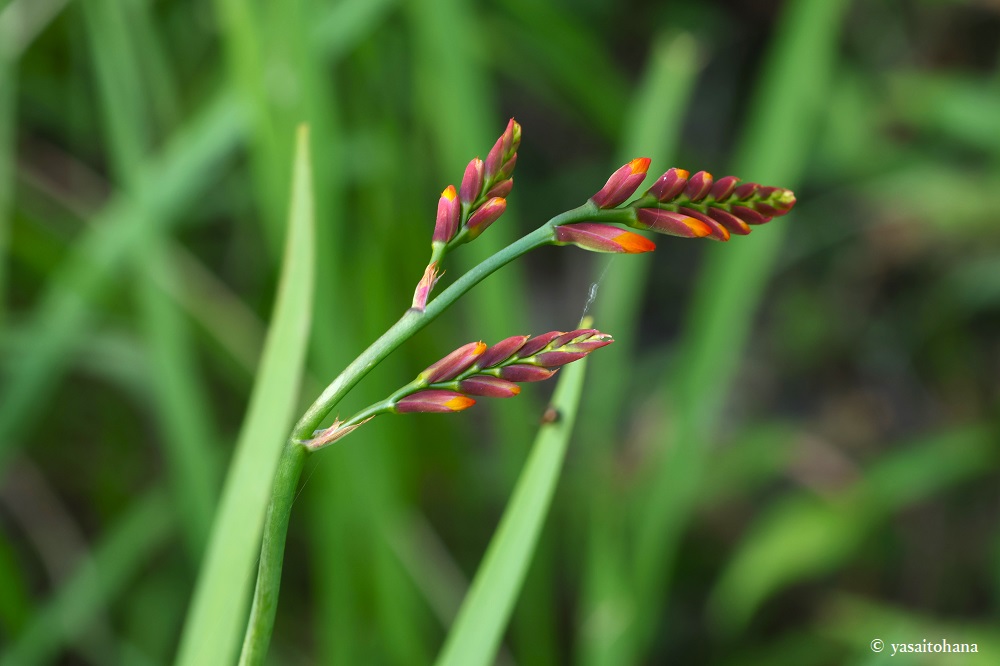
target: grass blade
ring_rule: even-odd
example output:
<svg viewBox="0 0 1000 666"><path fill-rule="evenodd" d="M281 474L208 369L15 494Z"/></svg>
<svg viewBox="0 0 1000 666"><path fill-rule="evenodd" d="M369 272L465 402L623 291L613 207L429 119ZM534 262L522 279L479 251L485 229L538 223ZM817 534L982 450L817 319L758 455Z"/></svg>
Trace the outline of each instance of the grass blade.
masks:
<svg viewBox="0 0 1000 666"><path fill-rule="evenodd" d="M297 388L302 380L314 289L314 220L312 204L312 179L308 146L308 129L301 126L298 135L285 254L274 312L256 381L217 513L207 554L203 563L182 639L178 664L231 664L245 619L245 603L252 578L249 574L258 550L263 520L278 460L298 402Z"/></svg>
<svg viewBox="0 0 1000 666"><path fill-rule="evenodd" d="M543 424L538 433L528 460L513 492L511 499L491 542L437 662L438 666L471 666L492 664L526 574L556 487L579 404L584 379L585 361L579 361L564 368L551 402L558 419Z"/></svg>
<svg viewBox="0 0 1000 666"><path fill-rule="evenodd" d="M900 451L872 465L857 483L828 499L819 498L809 492L783 497L763 512L739 551L735 553L721 575L710 602L710 611L718 626L726 632L742 631L763 602L777 591L804 580L836 570L845 563L874 531L895 513L974 476L991 472L996 462L994 433L987 427L949 430L919 442L909 442L893 448Z"/></svg>
<svg viewBox="0 0 1000 666"><path fill-rule="evenodd" d="M711 278L699 280L684 341L678 352L681 363L670 379L671 402L677 417L663 437L662 454L635 505L642 514L636 538L635 589L638 600L630 641L634 652L651 639L658 607L683 530L693 507L706 462L706 439L710 437L719 395L724 394L742 359L751 319L778 254L785 227L780 224L743 239L739 247L710 247L702 274ZM777 39L765 63L756 98L733 170L742 178L794 187L803 171L811 144L810 138L823 110L823 93L832 72L841 18L848 4L845 0L817 4L801 0L788 4ZM635 652L623 661L636 661Z"/></svg>
<svg viewBox="0 0 1000 666"><path fill-rule="evenodd" d="M628 257L598 266L593 277L601 285L594 308L595 318L616 336L616 344L593 360L601 378L601 390L588 390L584 396L583 424L581 444L587 461L585 476L577 490L581 502L591 506L590 518L584 526L588 547L583 600L579 615L581 630L577 632L579 651L584 664L616 663L611 647L617 634L626 623L630 601L625 583L629 566L622 548L621 521L612 507L620 501L609 483L593 484L593 478L603 478L605 470L613 468L615 452L605 443L615 439L619 415L625 412L634 380L626 370L636 359L636 343L643 290L636 286L647 284L652 263L657 258L651 254ZM697 41L688 34L662 35L653 48L645 76L636 93L628 115L616 165L641 155L653 158L654 174L670 166L681 131L685 113L701 63Z"/></svg>
<svg viewBox="0 0 1000 666"><path fill-rule="evenodd" d="M175 222L181 211L197 198L213 180L211 176L243 131L243 117L232 96L221 95L177 134L159 157L145 163L136 179L146 199L142 204L126 194L119 195L95 218L92 226L75 246L46 289L28 324L35 343L11 367L0 392L0 466L20 443L19 436L26 423L47 408L44 396L58 381L93 314L88 301L107 290L126 259L141 248L152 228L134 223L137 218L147 217L165 225Z"/></svg>
<svg viewBox="0 0 1000 666"><path fill-rule="evenodd" d="M130 22L149 23L145 6L136 6L130 11L124 6L104 0L85 4L84 9L93 65L98 78L102 113L116 180L140 202L143 224L151 228L138 256L137 305L144 330L153 371L150 376L157 398L157 415L162 425L165 456L169 467L181 521L193 560L197 561L203 553L214 508L218 480L221 474L213 445L212 426L192 344L184 317L154 283L171 280L165 257L167 238L163 223L151 218L141 191L133 187L132 179L138 171L148 138L150 122L146 90L159 78L141 69L142 53L154 60L159 59L159 49L154 38L148 37L145 48L139 48L134 35L126 29ZM170 96L169 86L165 84L159 98Z"/></svg>
<svg viewBox="0 0 1000 666"><path fill-rule="evenodd" d="M156 489L136 502L116 526L112 527L94 550L89 563L79 568L78 572L63 586L49 602L35 613L26 629L0 657L0 666L26 666L32 664L50 663L62 646L84 630L99 608L112 601L147 562L151 555L166 542L173 528L173 514L166 493Z"/></svg>
<svg viewBox="0 0 1000 666"><path fill-rule="evenodd" d="M9 257L10 231L13 207L14 172L15 154L14 140L16 117L16 68L0 54L0 326L4 325L7 305L7 278Z"/></svg>

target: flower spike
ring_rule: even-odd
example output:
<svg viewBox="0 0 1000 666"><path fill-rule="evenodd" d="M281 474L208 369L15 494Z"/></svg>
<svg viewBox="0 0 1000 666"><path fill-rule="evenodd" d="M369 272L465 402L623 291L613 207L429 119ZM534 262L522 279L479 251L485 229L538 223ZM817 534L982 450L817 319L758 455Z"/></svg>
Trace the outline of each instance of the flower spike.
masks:
<svg viewBox="0 0 1000 666"><path fill-rule="evenodd" d="M645 178L651 161L649 158L637 158L624 165L614 172L602 189L597 192L591 199L600 209L612 208L616 207L625 201L634 193Z"/></svg>
<svg viewBox="0 0 1000 666"><path fill-rule="evenodd" d="M612 338L593 328L581 328L569 332L553 331L537 336L512 336L490 347L481 342L472 342L460 347L426 369L412 382L381 402L371 405L346 421L337 420L326 430L316 432L311 440L299 442L313 450L324 447L346 435L375 416L384 413L449 413L462 411L476 404L474 397L508 398L518 395L521 389L518 383L542 381L551 377L564 365L580 359L597 349L612 343Z"/></svg>
<svg viewBox="0 0 1000 666"><path fill-rule="evenodd" d="M577 223L555 227L556 244L561 245L572 244L587 250L606 253L642 253L651 251L655 249L655 244L651 241L640 235L609 225L594 223Z"/></svg>
<svg viewBox="0 0 1000 666"><path fill-rule="evenodd" d="M488 348L481 342L469 343L452 352L420 374L412 386L414 391L426 392L431 390L454 391L466 395L496 397L512 397L521 391L514 382L533 382L548 379L562 366L582 358L597 349L612 343L612 338L595 329L587 328L568 332L552 331L532 338L528 336L512 336Z"/></svg>
<svg viewBox="0 0 1000 666"><path fill-rule="evenodd" d="M684 169L672 168L663 174L632 207L635 211L635 219L627 224L633 227L683 237L705 237L723 241L728 240L732 234L745 235L750 233L752 225L764 224L773 218L787 213L795 205L795 196L790 190L751 183L742 183L734 176L727 176L717 179L704 170L691 175Z"/></svg>

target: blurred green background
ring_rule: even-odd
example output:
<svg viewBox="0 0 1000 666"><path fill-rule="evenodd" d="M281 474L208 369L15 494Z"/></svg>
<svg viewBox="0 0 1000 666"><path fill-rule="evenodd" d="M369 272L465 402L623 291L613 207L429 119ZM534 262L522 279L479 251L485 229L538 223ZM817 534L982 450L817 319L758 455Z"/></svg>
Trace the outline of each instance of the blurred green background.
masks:
<svg viewBox="0 0 1000 666"><path fill-rule="evenodd" d="M511 115L524 126L509 212L479 240L450 257L446 282L506 243L596 192L613 169L631 157L652 156L654 175L673 165L793 188L800 201L792 214L725 244L660 237L652 255L609 258L550 247L500 271L383 364L341 406L343 416L398 387L435 359L468 341L573 328L597 284L591 315L618 341L591 359L581 419L542 540L499 658L501 664L878 664L869 643L977 642L980 655L899 655L910 663L996 663L1000 658L1000 470L997 403L1000 385L1000 6L986 0L719 0L705 3L525 0L473 3L460 0L215 0L0 0L0 664L160 664L172 661L226 467L245 410L275 290L286 217L295 125L311 124L316 188L318 285L303 405L403 312L426 262L438 194L476 154L483 157ZM552 386L530 385L516 401L485 402L463 415L383 418L310 460L293 514L272 661L276 664L427 664L434 658L510 493Z"/></svg>

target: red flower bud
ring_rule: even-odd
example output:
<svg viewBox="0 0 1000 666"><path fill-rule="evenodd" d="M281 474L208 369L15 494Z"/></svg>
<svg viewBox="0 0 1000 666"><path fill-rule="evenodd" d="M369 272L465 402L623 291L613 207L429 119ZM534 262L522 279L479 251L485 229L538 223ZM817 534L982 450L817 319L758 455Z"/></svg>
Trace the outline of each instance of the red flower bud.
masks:
<svg viewBox="0 0 1000 666"><path fill-rule="evenodd" d="M558 226L555 228L557 243L561 245L570 244L592 251L608 253L641 253L655 250L655 244L651 241L640 235L609 225L594 223L578 223L576 224Z"/></svg>
<svg viewBox="0 0 1000 666"><path fill-rule="evenodd" d="M417 392L401 399L395 404L394 408L397 413L447 413L461 411L475 404L475 400L458 392L447 390L431 389Z"/></svg>
<svg viewBox="0 0 1000 666"><path fill-rule="evenodd" d="M784 212L766 203L754 203L753 206L754 210L770 218L781 215Z"/></svg>
<svg viewBox="0 0 1000 666"><path fill-rule="evenodd" d="M691 202L697 202L704 198L708 193L713 185L713 177L709 172L703 171L699 171L690 178L684 189L684 194Z"/></svg>
<svg viewBox="0 0 1000 666"><path fill-rule="evenodd" d="M587 352L550 351L537 354L534 358L537 363L544 367L551 368L558 367L583 358L587 355Z"/></svg>
<svg viewBox="0 0 1000 666"><path fill-rule="evenodd" d="M496 176L499 179L507 179L512 175L517 161L517 154L515 153L505 162L498 172Z"/></svg>
<svg viewBox="0 0 1000 666"><path fill-rule="evenodd" d="M645 178L650 162L650 158L637 158L624 165L614 172L602 189L595 194L591 199L600 209L613 208L624 202L634 193Z"/></svg>
<svg viewBox="0 0 1000 666"><path fill-rule="evenodd" d="M581 352L588 353L604 346L611 344L614 340L609 336L602 338L596 338L570 344L563 346L561 351L574 352Z"/></svg>
<svg viewBox="0 0 1000 666"><path fill-rule="evenodd" d="M734 189L733 196L735 199L744 200L755 195L760 185L756 183L751 182L749 183L744 183L738 186Z"/></svg>
<svg viewBox="0 0 1000 666"><path fill-rule="evenodd" d="M494 197L478 208L469 218L466 224L469 234L469 240L473 239L477 237L497 219L502 215L506 207L506 203L505 199L498 197Z"/></svg>
<svg viewBox="0 0 1000 666"><path fill-rule="evenodd" d="M546 380L555 374L556 370L553 370L532 365L511 365L500 368L499 373L501 378L515 382L533 382Z"/></svg>
<svg viewBox="0 0 1000 666"><path fill-rule="evenodd" d="M506 198L512 190L513 186L513 178L509 178L500 181L495 185L486 193L485 198L489 199L495 197Z"/></svg>
<svg viewBox="0 0 1000 666"><path fill-rule="evenodd" d="M565 334L561 331L551 331L546 333L529 339L521 348L517 353L518 359L524 359L529 358L549 345L553 340Z"/></svg>
<svg viewBox="0 0 1000 666"><path fill-rule="evenodd" d="M512 336L488 348L477 361L477 367L484 369L492 367L508 359L521 349L530 336Z"/></svg>
<svg viewBox="0 0 1000 666"><path fill-rule="evenodd" d="M771 220L771 216L764 215L751 208L744 206L735 205L731 207L731 212L736 216L748 224L754 225L763 224Z"/></svg>
<svg viewBox="0 0 1000 666"><path fill-rule="evenodd" d="M660 233L689 238L713 236L713 227L689 215L657 208L637 208L638 228L647 229Z"/></svg>
<svg viewBox="0 0 1000 666"><path fill-rule="evenodd" d="M782 211L783 214L789 211L796 204L796 198L793 192L789 190L779 188L778 193L771 198L771 203L777 208Z"/></svg>
<svg viewBox="0 0 1000 666"><path fill-rule="evenodd" d="M673 200L684 188L690 175L685 169L671 168L659 178L647 192L656 197L659 201L664 202Z"/></svg>
<svg viewBox="0 0 1000 666"><path fill-rule="evenodd" d="M734 191L739 180L736 176L726 176L715 181L708 195L716 201L722 201L728 198Z"/></svg>
<svg viewBox="0 0 1000 666"><path fill-rule="evenodd" d="M462 393L475 396L504 398L516 396L520 393L520 387L511 381L497 377L481 375L475 375L459 382L459 389Z"/></svg>
<svg viewBox="0 0 1000 666"><path fill-rule="evenodd" d="M553 339L550 344L553 349L561 348L565 345L570 343L575 340L581 341L600 333L597 329L578 329L564 333Z"/></svg>
<svg viewBox="0 0 1000 666"><path fill-rule="evenodd" d="M709 227L713 232L707 236L715 240L726 241L730 239L730 233L726 228L710 217L694 209L681 206L679 212L694 218Z"/></svg>
<svg viewBox="0 0 1000 666"><path fill-rule="evenodd" d="M708 210L708 215L714 220L718 222L731 232L741 235L746 235L750 233L750 227L744 221L732 214L719 208L711 207Z"/></svg>
<svg viewBox="0 0 1000 666"><path fill-rule="evenodd" d="M450 185L442 192L439 200L435 227L432 242L448 243L457 233L461 215L460 206L454 186Z"/></svg>
<svg viewBox="0 0 1000 666"><path fill-rule="evenodd" d="M481 355L486 351L487 347L482 341L467 344L452 352L445 357L423 371L419 376L428 384L432 384L453 379L472 366Z"/></svg>
<svg viewBox="0 0 1000 666"><path fill-rule="evenodd" d="M519 147L521 135L521 127L514 119L510 119L504 132L497 140L489 153L485 162L485 177L488 182L493 180L513 157ZM514 164L511 164L511 172Z"/></svg>
<svg viewBox="0 0 1000 666"><path fill-rule="evenodd" d="M471 205L479 196L482 191L484 183L484 162L478 158L475 158L468 164L460 186L460 199L462 204Z"/></svg>

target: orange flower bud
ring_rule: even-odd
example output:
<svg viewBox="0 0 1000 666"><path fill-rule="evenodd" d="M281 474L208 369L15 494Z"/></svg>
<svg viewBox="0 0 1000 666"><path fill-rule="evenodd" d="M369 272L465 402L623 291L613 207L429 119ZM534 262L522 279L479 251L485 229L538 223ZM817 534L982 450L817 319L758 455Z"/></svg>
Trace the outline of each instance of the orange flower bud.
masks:
<svg viewBox="0 0 1000 666"><path fill-rule="evenodd" d="M651 160L647 158L637 158L624 165L614 172L602 189L597 192L591 199L600 209L613 208L624 202L634 193L645 178Z"/></svg>
<svg viewBox="0 0 1000 666"><path fill-rule="evenodd" d="M419 376L428 385L453 379L472 366L481 355L486 351L487 345L480 341L467 344L452 352L423 371Z"/></svg>
<svg viewBox="0 0 1000 666"><path fill-rule="evenodd" d="M458 231L461 214L460 206L454 186L449 185L442 193L439 199L436 222L432 242L449 243Z"/></svg>
<svg viewBox="0 0 1000 666"><path fill-rule="evenodd" d="M484 162L478 158L475 158L468 164L460 186L460 197L461 203L468 206L472 204L479 196L482 191L484 183Z"/></svg>
<svg viewBox="0 0 1000 666"><path fill-rule="evenodd" d="M475 404L475 400L465 395L454 391L434 389L428 389L414 393L399 400L394 406L394 410L398 413L448 413L461 411Z"/></svg>
<svg viewBox="0 0 1000 666"><path fill-rule="evenodd" d="M555 229L558 245L572 244L591 251L609 253L641 253L655 250L655 244L651 241L640 235L609 225L594 223L579 223L575 224L558 226Z"/></svg>
<svg viewBox="0 0 1000 666"><path fill-rule="evenodd" d="M506 203L505 199L498 197L494 197L478 208L469 218L466 224L468 231L469 239L471 240L477 237L487 228L502 215L506 207Z"/></svg>

